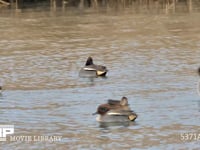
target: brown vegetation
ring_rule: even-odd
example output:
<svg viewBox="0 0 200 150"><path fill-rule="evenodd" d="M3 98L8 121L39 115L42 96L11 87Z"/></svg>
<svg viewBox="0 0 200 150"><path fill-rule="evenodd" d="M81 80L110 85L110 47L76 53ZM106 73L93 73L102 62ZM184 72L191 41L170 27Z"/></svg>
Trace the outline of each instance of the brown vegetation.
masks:
<svg viewBox="0 0 200 150"><path fill-rule="evenodd" d="M200 4L198 0L0 0L0 4L11 7L12 8L20 9L24 7L27 4L32 7L37 6L39 6L44 3L47 4L44 6L50 6L50 8L57 9L55 8L62 7L60 8L71 7L83 8L85 7L98 8L102 7L109 8L119 8L132 7L132 6L136 7L145 6L148 8L152 7L152 6L166 9L166 11L171 10L175 11L176 7L180 4L184 4L190 12L193 8L193 6L199 5Z"/></svg>

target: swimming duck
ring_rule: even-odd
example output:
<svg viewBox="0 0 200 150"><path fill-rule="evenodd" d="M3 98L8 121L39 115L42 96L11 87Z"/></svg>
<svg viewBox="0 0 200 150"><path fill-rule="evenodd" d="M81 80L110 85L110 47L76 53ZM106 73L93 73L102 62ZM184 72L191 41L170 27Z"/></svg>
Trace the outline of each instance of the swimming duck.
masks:
<svg viewBox="0 0 200 150"><path fill-rule="evenodd" d="M121 100L115 100L109 99L107 103L103 104L102 104L97 108L97 112L93 113L93 115L99 114L98 115L96 119L99 122L122 122L133 121L137 118L137 114L133 111L130 108L128 103L128 99L126 97L122 97Z"/></svg>
<svg viewBox="0 0 200 150"><path fill-rule="evenodd" d="M198 69L198 73L200 76L200 66Z"/></svg>
<svg viewBox="0 0 200 150"><path fill-rule="evenodd" d="M86 60L85 66L81 69L79 75L80 73L80 75L84 73L87 74L87 73L92 76L105 76L108 70L107 69L105 66L97 65L94 64L93 61L92 57L88 57L87 62Z"/></svg>

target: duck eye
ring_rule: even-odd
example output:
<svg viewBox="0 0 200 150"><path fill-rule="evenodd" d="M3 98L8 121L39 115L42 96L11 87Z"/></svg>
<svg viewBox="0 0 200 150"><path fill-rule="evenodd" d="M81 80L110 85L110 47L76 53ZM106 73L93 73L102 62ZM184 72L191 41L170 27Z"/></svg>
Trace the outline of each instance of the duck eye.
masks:
<svg viewBox="0 0 200 150"><path fill-rule="evenodd" d="M100 111L101 110L103 112L107 112L108 110L109 109L105 107L101 107Z"/></svg>

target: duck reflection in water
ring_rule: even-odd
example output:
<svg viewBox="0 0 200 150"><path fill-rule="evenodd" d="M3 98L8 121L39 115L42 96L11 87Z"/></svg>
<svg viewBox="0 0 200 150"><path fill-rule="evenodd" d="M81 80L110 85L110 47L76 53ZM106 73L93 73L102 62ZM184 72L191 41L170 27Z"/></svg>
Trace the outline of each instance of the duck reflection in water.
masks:
<svg viewBox="0 0 200 150"><path fill-rule="evenodd" d="M99 122L99 128L106 129L108 129L109 131L110 127L127 127L135 125L136 125L138 124L134 121L127 121L125 122Z"/></svg>

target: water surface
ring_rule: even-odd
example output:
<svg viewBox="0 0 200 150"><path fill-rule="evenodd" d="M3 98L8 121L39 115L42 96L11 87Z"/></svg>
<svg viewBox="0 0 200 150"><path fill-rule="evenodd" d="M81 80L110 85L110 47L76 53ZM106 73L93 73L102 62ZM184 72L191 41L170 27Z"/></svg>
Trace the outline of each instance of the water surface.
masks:
<svg viewBox="0 0 200 150"><path fill-rule="evenodd" d="M57 142L0 142L2 149L103 149L188 149L198 149L200 140L181 140L181 133L193 133L200 134L200 112L199 103L200 99L197 93L197 85L198 77L196 71L200 63L200 13L177 13L171 14L139 13L129 10L124 10L120 12L94 12L90 11L83 13L74 12L59 14L54 14L47 12L27 12L14 15L1 15L0 20L0 80L5 90L0 97L0 124L15 124L15 135L24 135L37 136L42 135L51 136L58 135L62 136L62 140ZM138 115L136 122L128 124L114 124L110 125L100 124L95 121L95 116L91 115L99 104L105 103L107 99L119 99L123 96L128 97L130 106ZM78 73L88 56L92 56L95 63L105 65L109 70L106 78L79 78Z"/></svg>

